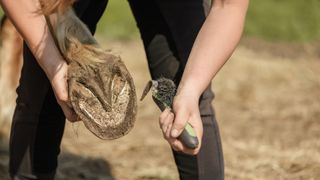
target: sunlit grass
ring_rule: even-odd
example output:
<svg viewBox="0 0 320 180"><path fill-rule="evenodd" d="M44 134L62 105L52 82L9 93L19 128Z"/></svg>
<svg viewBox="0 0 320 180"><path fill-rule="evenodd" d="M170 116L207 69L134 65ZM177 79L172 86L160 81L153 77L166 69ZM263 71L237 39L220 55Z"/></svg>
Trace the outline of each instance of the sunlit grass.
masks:
<svg viewBox="0 0 320 180"><path fill-rule="evenodd" d="M98 34L103 36L109 39L124 40L126 40L134 38L138 38L138 30L136 26L136 23L130 9L128 2L125 0L109 0L108 6L103 16L98 25Z"/></svg>
<svg viewBox="0 0 320 180"><path fill-rule="evenodd" d="M245 28L245 37L253 37L260 38L268 40L277 41L302 42L307 42L316 40L320 39L320 0L310 0L306 1L300 0L251 0L250 5L248 12L246 25Z"/></svg>

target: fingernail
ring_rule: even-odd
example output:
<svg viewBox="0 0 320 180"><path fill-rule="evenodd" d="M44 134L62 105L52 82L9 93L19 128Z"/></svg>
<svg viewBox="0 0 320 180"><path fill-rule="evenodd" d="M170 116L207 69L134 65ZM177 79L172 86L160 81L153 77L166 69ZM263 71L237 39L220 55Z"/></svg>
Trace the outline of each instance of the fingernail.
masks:
<svg viewBox="0 0 320 180"><path fill-rule="evenodd" d="M178 130L174 129L171 131L171 136L175 138L178 136Z"/></svg>

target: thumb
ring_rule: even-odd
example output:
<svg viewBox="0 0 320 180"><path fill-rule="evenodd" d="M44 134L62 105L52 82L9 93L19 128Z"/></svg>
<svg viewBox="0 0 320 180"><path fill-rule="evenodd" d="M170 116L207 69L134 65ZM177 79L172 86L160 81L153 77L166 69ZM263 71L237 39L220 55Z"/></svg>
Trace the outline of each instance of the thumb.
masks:
<svg viewBox="0 0 320 180"><path fill-rule="evenodd" d="M189 113L186 111L181 109L175 113L175 118L174 122L172 126L171 135L171 137L176 138L181 134L184 129L189 118Z"/></svg>

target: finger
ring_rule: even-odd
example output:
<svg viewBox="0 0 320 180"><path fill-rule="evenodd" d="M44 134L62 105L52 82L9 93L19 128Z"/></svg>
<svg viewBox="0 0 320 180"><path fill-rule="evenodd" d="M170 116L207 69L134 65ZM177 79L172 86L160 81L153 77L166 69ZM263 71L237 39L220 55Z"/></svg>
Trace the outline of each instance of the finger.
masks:
<svg viewBox="0 0 320 180"><path fill-rule="evenodd" d="M66 103L66 104L69 108L73 109L73 107L70 100L69 99Z"/></svg>
<svg viewBox="0 0 320 180"><path fill-rule="evenodd" d="M65 82L57 81L59 82L53 81L52 84L52 88L53 86L54 93L58 101L67 102L69 98L68 95L68 84Z"/></svg>
<svg viewBox="0 0 320 180"><path fill-rule="evenodd" d="M171 138L167 141L169 141L170 145L171 146L173 150L183 152L185 148L184 147L182 143L180 142L179 141L179 140L172 138Z"/></svg>
<svg viewBox="0 0 320 180"><path fill-rule="evenodd" d="M200 150L201 144L198 145L200 146L195 149L190 149L184 146L184 144L178 139L172 138L169 132L169 138L168 135L166 135L166 139L170 145L172 149L178 152L183 152L185 154L194 155L198 154L199 150Z"/></svg>
<svg viewBox="0 0 320 180"><path fill-rule="evenodd" d="M72 113L68 119L70 122L74 122L81 121L81 120L78 115L77 115L73 109L71 109Z"/></svg>
<svg viewBox="0 0 320 180"><path fill-rule="evenodd" d="M169 140L171 138L170 134L172 126L172 124L169 124L166 130L165 132L164 130L164 135L165 139Z"/></svg>
<svg viewBox="0 0 320 180"><path fill-rule="evenodd" d="M170 144L172 149L177 152L182 151L180 150L176 147Z"/></svg>
<svg viewBox="0 0 320 180"><path fill-rule="evenodd" d="M173 126L171 132L171 137L176 138L179 136L185 127L186 124L189 118L189 112L187 112L184 110L180 110L175 113L175 119L173 123Z"/></svg>
<svg viewBox="0 0 320 180"><path fill-rule="evenodd" d="M179 151L183 151L185 149L183 145L179 140L175 139L171 142L172 147L173 147Z"/></svg>
<svg viewBox="0 0 320 180"><path fill-rule="evenodd" d="M199 114L197 113L192 113L194 114L190 116L189 121L189 122L194 129L198 139L199 143L198 147L194 149L190 149L185 146L180 139L174 139L176 140L171 142L171 146L180 151L181 151L186 154L195 155L199 152L202 143L201 139L202 141L203 128L201 118Z"/></svg>
<svg viewBox="0 0 320 180"><path fill-rule="evenodd" d="M159 119L159 125L161 129L162 127L164 123L164 122L171 112L170 113L170 109L166 109L160 114Z"/></svg>
<svg viewBox="0 0 320 180"><path fill-rule="evenodd" d="M60 105L67 119L71 122L75 122L79 119L78 118L75 112L71 107L70 109L66 103L60 103Z"/></svg>
<svg viewBox="0 0 320 180"><path fill-rule="evenodd" d="M177 148L178 147L174 145L174 141L175 143L176 139L172 138L171 137L169 134L169 138L166 139L173 150L177 151L181 151ZM168 133L170 134L170 132Z"/></svg>
<svg viewBox="0 0 320 180"><path fill-rule="evenodd" d="M179 140L177 139L173 139L175 140L171 141L171 143L170 143L172 148L177 151L183 152L185 154L194 155L198 154L198 153L200 149L200 145L198 148L194 149L190 149L184 146L183 143Z"/></svg>
<svg viewBox="0 0 320 180"><path fill-rule="evenodd" d="M174 118L174 114L173 113L169 113L169 114L163 122L162 127L161 126L162 130L162 131L165 135L168 130L170 125L170 129L171 129Z"/></svg>

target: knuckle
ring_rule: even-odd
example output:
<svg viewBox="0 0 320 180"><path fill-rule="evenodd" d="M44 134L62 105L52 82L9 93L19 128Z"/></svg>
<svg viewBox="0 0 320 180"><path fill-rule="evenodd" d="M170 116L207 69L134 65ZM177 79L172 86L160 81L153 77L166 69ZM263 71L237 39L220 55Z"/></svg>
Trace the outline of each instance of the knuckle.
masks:
<svg viewBox="0 0 320 180"><path fill-rule="evenodd" d="M170 120L173 120L175 116L174 117L174 113L170 113L169 116Z"/></svg>
<svg viewBox="0 0 320 180"><path fill-rule="evenodd" d="M63 94L64 95L58 95L58 100L63 102L67 102L68 100L68 96Z"/></svg>
<svg viewBox="0 0 320 180"><path fill-rule="evenodd" d="M185 125L185 123L181 121L177 121L174 123L174 127L177 129L183 129Z"/></svg>
<svg viewBox="0 0 320 180"><path fill-rule="evenodd" d="M167 142L168 140L169 145L170 144L169 139L166 135L167 134L163 133L163 137Z"/></svg>
<svg viewBox="0 0 320 180"><path fill-rule="evenodd" d="M159 121L160 127L164 122L164 118L159 117Z"/></svg>
<svg viewBox="0 0 320 180"><path fill-rule="evenodd" d="M167 140L170 140L171 139L170 134L166 133L165 136Z"/></svg>
<svg viewBox="0 0 320 180"><path fill-rule="evenodd" d="M179 101L175 99L174 98L173 104L172 104L174 108L174 109L178 109L182 106L181 105L180 101Z"/></svg>
<svg viewBox="0 0 320 180"><path fill-rule="evenodd" d="M178 147L180 146L178 146L174 143L170 145L172 146L171 147L176 151L180 151L182 150Z"/></svg>
<svg viewBox="0 0 320 180"><path fill-rule="evenodd" d="M179 150L176 148L172 146L171 146L174 151L178 152Z"/></svg>
<svg viewBox="0 0 320 180"><path fill-rule="evenodd" d="M166 132L167 126L166 125L162 125L161 128L164 134Z"/></svg>
<svg viewBox="0 0 320 180"><path fill-rule="evenodd" d="M67 120L70 122L74 122L74 120L72 118L68 117L67 116Z"/></svg>
<svg viewBox="0 0 320 180"><path fill-rule="evenodd" d="M199 152L199 150L194 150L190 152L185 152L188 154L193 155L197 155Z"/></svg>
<svg viewBox="0 0 320 180"><path fill-rule="evenodd" d="M163 138L166 140L167 140L166 136L164 135L166 134L163 134Z"/></svg>
<svg viewBox="0 0 320 180"><path fill-rule="evenodd" d="M73 123L74 122L78 121L77 120L74 116L69 116L71 117L67 117L68 120Z"/></svg>
<svg viewBox="0 0 320 180"><path fill-rule="evenodd" d="M70 121L71 123L73 120L72 116L68 115L66 115L66 119Z"/></svg>
<svg viewBox="0 0 320 180"><path fill-rule="evenodd" d="M166 117L167 114L164 112L162 112L159 117L160 121L163 121Z"/></svg>

